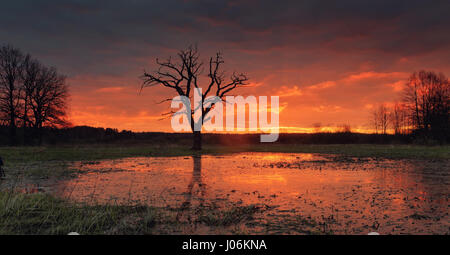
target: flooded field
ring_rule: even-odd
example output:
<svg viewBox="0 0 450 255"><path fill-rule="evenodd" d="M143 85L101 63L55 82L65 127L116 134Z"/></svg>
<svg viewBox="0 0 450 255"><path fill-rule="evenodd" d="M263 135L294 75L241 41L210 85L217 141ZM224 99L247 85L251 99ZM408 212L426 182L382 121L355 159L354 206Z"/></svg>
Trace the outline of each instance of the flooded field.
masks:
<svg viewBox="0 0 450 255"><path fill-rule="evenodd" d="M63 180L52 184L52 193L64 198L80 202L118 204L143 204L163 208L172 212L183 225L181 229L172 230L167 228L161 229L160 233L190 233L297 234L325 233L344 234L365 234L374 231L384 234L450 234L449 200L450 166L449 161L409 160L394 160L363 158L352 158L333 155L270 153L240 153L223 156L165 157L146 157L86 162L76 162L69 167L80 169L81 173L75 178ZM225 211L232 214L237 210L231 208L250 210L252 214L235 227L215 227L213 211Z"/></svg>

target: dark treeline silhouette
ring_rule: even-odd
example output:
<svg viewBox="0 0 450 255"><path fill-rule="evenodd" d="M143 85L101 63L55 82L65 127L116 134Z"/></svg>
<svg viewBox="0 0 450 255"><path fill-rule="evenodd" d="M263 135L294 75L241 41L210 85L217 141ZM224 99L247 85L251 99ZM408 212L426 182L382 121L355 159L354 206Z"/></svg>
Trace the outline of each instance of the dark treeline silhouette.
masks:
<svg viewBox="0 0 450 255"><path fill-rule="evenodd" d="M157 144L162 146L171 145L176 145L189 146L192 142L193 133L179 133L145 132L119 131L116 129L106 128L97 128L85 126L78 126L66 128L57 128L43 127L43 142L47 145L117 144L120 145L134 144L153 145ZM354 133L342 130L334 133L294 134L285 133L280 135L278 141L273 144L404 144L414 142L414 137L411 135L368 134ZM232 146L260 144L260 134L229 134L203 133L203 143L209 145L221 145ZM8 145L7 138L9 135L9 126L0 126L0 145ZM18 134L20 138L22 130L20 128ZM22 142L19 138L19 143Z"/></svg>
<svg viewBox="0 0 450 255"><path fill-rule="evenodd" d="M65 82L65 76L60 75L55 68L45 66L29 54L24 54L18 49L10 45L0 46L0 124L8 127L9 131L7 139L10 145L18 145L20 139L23 144L42 144L43 127L63 127L69 125L65 119L66 115L68 92L68 88ZM22 138L18 138L19 128Z"/></svg>
<svg viewBox="0 0 450 255"><path fill-rule="evenodd" d="M441 74L437 74L433 72L421 71L412 74L407 84L403 101L404 101L410 116L410 121L414 132L419 134L426 139L432 139L440 141L449 141L450 123L449 113L450 107L450 84L448 78Z"/></svg>
<svg viewBox="0 0 450 255"><path fill-rule="evenodd" d="M450 143L450 117L449 113L450 107L450 82L442 73L438 74L431 71L419 71L412 74L406 83L401 101L396 103L391 107L382 104L375 108L372 113L372 123L376 133L386 134L390 127L394 134L411 134L414 138L423 142Z"/></svg>

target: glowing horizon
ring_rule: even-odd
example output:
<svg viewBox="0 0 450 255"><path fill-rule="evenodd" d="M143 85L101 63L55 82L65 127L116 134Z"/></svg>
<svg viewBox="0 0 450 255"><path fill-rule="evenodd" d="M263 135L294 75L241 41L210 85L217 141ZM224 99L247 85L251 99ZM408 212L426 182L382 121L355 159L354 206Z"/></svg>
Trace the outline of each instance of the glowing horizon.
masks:
<svg viewBox="0 0 450 255"><path fill-rule="evenodd" d="M234 71L247 73L251 86L234 91L236 95L279 96L282 109L280 124L290 132L307 131L318 125L331 129L343 125L350 125L353 130L371 131L370 111L379 104L391 105L401 97L402 86L412 72L424 69L450 75L450 16L442 12L448 9L446 3L375 1L368 2L354 1L324 1L301 1L263 5L256 5L251 1L214 2L174 1L153 3L137 1L127 5L114 0L105 5L89 1L66 4L55 1L45 1L32 7L9 1L0 11L0 23L9 25L0 30L0 35L5 41L30 54L49 66L55 66L61 74L66 74L71 93L69 116L74 125L85 125L137 131L171 131L169 121L159 121L161 114L169 111L169 105L156 103L175 96L172 91L159 87L147 88L139 94L142 72L157 70L155 60L176 56L178 50L197 44L202 59L205 63L219 50L225 59L224 68L229 76ZM216 10L214 14L204 11L208 9ZM23 18L17 21L18 12ZM45 15L49 12L60 15Z"/></svg>

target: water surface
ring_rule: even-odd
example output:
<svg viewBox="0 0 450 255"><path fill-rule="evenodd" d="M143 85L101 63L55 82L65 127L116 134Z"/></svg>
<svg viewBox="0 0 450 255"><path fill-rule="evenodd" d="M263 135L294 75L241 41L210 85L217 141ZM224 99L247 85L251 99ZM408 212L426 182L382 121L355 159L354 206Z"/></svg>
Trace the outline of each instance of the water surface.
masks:
<svg viewBox="0 0 450 255"><path fill-rule="evenodd" d="M324 232L362 234L374 231L386 234L448 234L450 225L449 220L449 161L388 160L384 159L356 158L329 155L272 153L240 153L223 156L167 157L146 157L88 162L77 162L72 166L84 171L77 178L58 182L56 186L56 192L59 196L82 202L95 203L143 204L194 213L196 208L206 204L226 209L230 204L247 205L257 205L265 209L256 216L252 225L247 227L248 233L292 234L305 233L308 225L320 226Z"/></svg>

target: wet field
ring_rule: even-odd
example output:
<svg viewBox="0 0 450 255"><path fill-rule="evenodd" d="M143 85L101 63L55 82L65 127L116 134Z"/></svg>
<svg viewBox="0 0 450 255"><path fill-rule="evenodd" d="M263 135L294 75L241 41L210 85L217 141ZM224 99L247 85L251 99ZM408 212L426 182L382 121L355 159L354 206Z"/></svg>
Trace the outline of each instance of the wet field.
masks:
<svg viewBox="0 0 450 255"><path fill-rule="evenodd" d="M321 233L344 234L365 234L374 231L384 234L450 234L449 200L450 166L448 160L394 160L371 158L358 158L321 154L287 153L239 153L221 156L167 157L144 157L71 163L68 167L80 170L78 177L48 182L46 190L57 196L74 201L95 204L143 204L171 211L183 226L175 229L163 227L157 232L164 234L179 233L205 234L226 233L255 234L310 234ZM217 219L208 212L224 211L233 215L238 209L252 214L246 218L236 225L214 224Z"/></svg>

